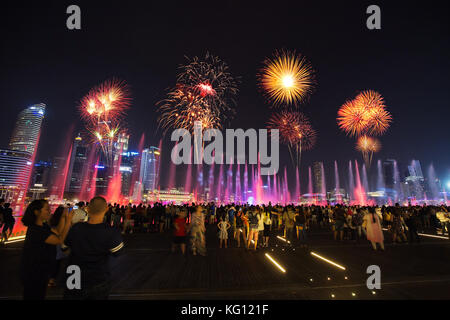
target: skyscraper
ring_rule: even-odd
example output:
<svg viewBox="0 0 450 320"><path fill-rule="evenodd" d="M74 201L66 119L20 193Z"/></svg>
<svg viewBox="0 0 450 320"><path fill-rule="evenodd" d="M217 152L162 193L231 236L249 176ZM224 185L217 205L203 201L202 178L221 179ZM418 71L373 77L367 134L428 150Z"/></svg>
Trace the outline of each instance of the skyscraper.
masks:
<svg viewBox="0 0 450 320"><path fill-rule="evenodd" d="M122 155L120 170L122 178L121 190L123 195L129 195L132 188L132 178L136 173L135 177L138 178L140 169L139 164L138 166L139 160L138 162L139 153L135 152L124 152Z"/></svg>
<svg viewBox="0 0 450 320"><path fill-rule="evenodd" d="M10 141L9 146L10 150L0 150L0 187L2 194L5 194L9 200L16 206L15 210L19 210L27 191L32 172L35 153L37 147L45 111L45 104L39 104L28 107L20 113L16 122Z"/></svg>
<svg viewBox="0 0 450 320"><path fill-rule="evenodd" d="M9 147L11 150L27 152L32 156L37 148L38 141L40 134L42 122L44 116L46 105L41 103L39 104L33 105L23 110L18 116L12 136L10 140Z"/></svg>
<svg viewBox="0 0 450 320"><path fill-rule="evenodd" d="M394 190L395 181L394 174L394 161L396 160L388 159L383 162L383 173L384 181L386 189Z"/></svg>
<svg viewBox="0 0 450 320"><path fill-rule="evenodd" d="M13 150L0 150L0 186L7 187L26 187L31 174L32 168L32 164L30 160L30 155L26 152L17 151Z"/></svg>
<svg viewBox="0 0 450 320"><path fill-rule="evenodd" d="M35 162L32 175L31 184L32 187L37 187L48 188L50 181L49 182L51 168L52 166L51 162L47 161L40 161L36 163Z"/></svg>
<svg viewBox="0 0 450 320"><path fill-rule="evenodd" d="M82 137L79 134L74 141L70 159L68 175L66 181L66 185L65 190L71 193L80 193L83 182L83 175L87 170L88 162L87 162L89 147L83 141Z"/></svg>
<svg viewBox="0 0 450 320"><path fill-rule="evenodd" d="M160 159L160 152L159 148L151 146L151 147L143 150L141 157L141 162L139 180L142 184L143 191L145 192L152 191L157 188L156 183L159 174L158 170L158 166Z"/></svg>

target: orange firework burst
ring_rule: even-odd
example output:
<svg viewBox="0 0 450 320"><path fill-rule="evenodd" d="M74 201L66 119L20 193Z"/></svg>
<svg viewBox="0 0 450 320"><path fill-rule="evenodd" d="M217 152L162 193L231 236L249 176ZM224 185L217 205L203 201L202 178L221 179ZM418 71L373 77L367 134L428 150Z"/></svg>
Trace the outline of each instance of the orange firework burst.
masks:
<svg viewBox="0 0 450 320"><path fill-rule="evenodd" d="M363 91L359 94L357 95L354 102L366 111L372 111L385 108L384 100L382 96L378 92L371 90L366 90L368 91Z"/></svg>
<svg viewBox="0 0 450 320"><path fill-rule="evenodd" d="M389 112L383 109L375 109L377 110L373 111L370 117L368 129L368 133L374 135L381 135L385 133L389 127L392 120L392 117Z"/></svg>
<svg viewBox="0 0 450 320"><path fill-rule="evenodd" d="M209 108L201 93L197 94L197 88L191 88L178 84L176 88L168 93L168 97L160 103L159 110L160 114L159 121L160 126L166 131L170 128L182 128L193 132L195 121L201 121L203 129L216 128L221 128L220 119L211 108Z"/></svg>
<svg viewBox="0 0 450 320"><path fill-rule="evenodd" d="M373 153L377 152L381 149L381 145L378 139L373 138L365 135L363 135L357 140L356 149L361 152L362 152L363 156L365 162L367 167L370 167L372 160Z"/></svg>
<svg viewBox="0 0 450 320"><path fill-rule="evenodd" d="M368 120L364 114L364 110L362 109L353 101L348 101L339 109L338 114L338 119L337 117L339 127L348 134L352 136L358 136L365 131L368 125Z"/></svg>
<svg viewBox="0 0 450 320"><path fill-rule="evenodd" d="M308 61L301 55L294 52L286 51L276 52L272 59L266 59L263 67L259 76L259 81L262 88L266 94L267 98L276 105L284 104L291 105L296 105L305 100L312 90L314 85L314 71Z"/></svg>
<svg viewBox="0 0 450 320"><path fill-rule="evenodd" d="M280 113L275 113L270 119L267 127L272 130L277 129L279 130L280 138L283 143L287 144L290 152L294 167L299 167L301 158L301 151L311 149L315 144L317 137L317 133L312 127L307 117L303 113L295 111L283 111ZM295 162L294 159L293 153L295 153Z"/></svg>
<svg viewBox="0 0 450 320"><path fill-rule="evenodd" d="M339 109L337 120L339 127L350 136L359 136L363 134L377 135L381 135L385 133L389 127L392 120L392 117L389 112L385 110L384 100L379 93L371 90L367 90L360 93L354 100L348 101Z"/></svg>
<svg viewBox="0 0 450 320"><path fill-rule="evenodd" d="M367 127L366 129L367 133L374 135L380 135L386 132L389 127L392 118L389 112L384 109L386 108L383 97L377 92L372 90L368 90L362 92L358 94L354 101L356 108L362 110L364 117L367 122Z"/></svg>

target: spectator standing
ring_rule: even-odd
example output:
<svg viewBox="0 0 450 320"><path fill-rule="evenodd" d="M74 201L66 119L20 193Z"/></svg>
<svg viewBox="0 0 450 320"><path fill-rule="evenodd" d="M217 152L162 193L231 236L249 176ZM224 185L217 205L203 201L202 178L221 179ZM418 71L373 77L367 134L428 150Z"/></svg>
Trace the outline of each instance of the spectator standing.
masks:
<svg viewBox="0 0 450 320"><path fill-rule="evenodd" d="M292 207L288 206L289 207L286 207L284 212L283 215L283 219L285 226L285 236L287 240L293 241L294 234L295 218L295 214Z"/></svg>
<svg viewBox="0 0 450 320"><path fill-rule="evenodd" d="M384 252L384 238L381 225L379 216L375 213L375 209L372 207L370 207L368 213L364 216L364 220L363 225L366 229L367 239L372 243L373 250L377 250L377 245L378 243Z"/></svg>
<svg viewBox="0 0 450 320"><path fill-rule="evenodd" d="M27 227L27 231L22 253L21 272L21 277L24 289L23 294L24 300L44 300L45 298L50 275L54 267L56 256L56 245L62 244L69 230L73 216L73 211L69 213L68 208L64 208L64 211L57 227L52 229L47 222L50 218L50 209L47 200L35 200L30 203L26 209L21 222Z"/></svg>
<svg viewBox="0 0 450 320"><path fill-rule="evenodd" d="M192 221L189 226L189 230L191 234L191 245L194 257L198 253L203 256L207 255L206 254L205 231L206 231L205 224L205 220L203 210L201 206L197 206L195 211L192 216Z"/></svg>
<svg viewBox="0 0 450 320"><path fill-rule="evenodd" d="M108 299L111 286L110 282L109 257L112 255L116 256L120 253L124 246L120 232L116 229L104 223L104 216L108 209L107 201L102 197L94 197L89 203L88 210L89 218L88 222L80 223L74 225L68 234L66 239L63 244L70 249L69 261L69 265L75 265L79 267L81 272L81 289L70 289L66 287L64 294L64 299L71 300L104 300Z"/></svg>
<svg viewBox="0 0 450 320"><path fill-rule="evenodd" d="M243 238L244 246L245 248L247 244L246 238L247 240L247 229L244 224L245 215L244 214L242 210L242 208L239 208L235 218L236 224L236 231L237 247L240 248L240 241L241 237Z"/></svg>
<svg viewBox="0 0 450 320"><path fill-rule="evenodd" d="M227 248L228 232L228 230L231 226L227 219L224 219L224 217L219 218L221 219L219 223L218 222L219 234L219 239L220 243L219 247L222 248L224 243L225 248Z"/></svg>
<svg viewBox="0 0 450 320"><path fill-rule="evenodd" d="M254 251L256 251L258 238L259 228L259 224L260 216L257 211L255 207L252 206L249 210L248 213L248 217L249 225L250 229L247 244L247 248L250 249L250 245L253 240L254 247Z"/></svg>
<svg viewBox="0 0 450 320"><path fill-rule="evenodd" d="M2 237L2 241L6 242L11 235L15 224L15 219L13 215L13 212L10 206L10 203L6 203L4 204L3 213L3 222Z"/></svg>
<svg viewBox="0 0 450 320"><path fill-rule="evenodd" d="M180 210L175 220L174 221L174 227L175 229L174 234L174 238L172 246L172 252L175 252L176 246L179 245L181 249L182 254L185 255L186 247L186 214L185 210Z"/></svg>

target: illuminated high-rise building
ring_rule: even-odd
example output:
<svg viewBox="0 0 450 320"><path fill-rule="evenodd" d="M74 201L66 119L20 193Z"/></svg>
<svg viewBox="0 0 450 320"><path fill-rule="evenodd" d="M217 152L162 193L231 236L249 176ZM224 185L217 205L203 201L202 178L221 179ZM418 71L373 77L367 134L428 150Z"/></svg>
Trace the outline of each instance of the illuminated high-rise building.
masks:
<svg viewBox="0 0 450 320"><path fill-rule="evenodd" d="M121 191L123 195L129 195L132 187L132 178L135 173L137 178L139 173L140 168L138 164L139 164L139 152L123 152L121 160L120 171L122 179L121 187Z"/></svg>
<svg viewBox="0 0 450 320"><path fill-rule="evenodd" d="M88 163L87 161L89 149L89 146L85 143L79 134L74 140L67 176L66 183L65 191L72 193L80 193L83 183L83 175L87 170Z"/></svg>
<svg viewBox="0 0 450 320"><path fill-rule="evenodd" d="M157 189L157 185L156 185L158 177L159 172L158 172L160 157L160 149L152 146L152 147L142 150L140 170L139 181L142 185L143 193Z"/></svg>
<svg viewBox="0 0 450 320"><path fill-rule="evenodd" d="M9 145L9 149L17 151L21 151L29 153L32 156L37 148L37 146L41 130L42 122L44 117L46 105L41 103L39 104L33 105L23 110L19 115L17 119L13 133L11 137Z"/></svg>
<svg viewBox="0 0 450 320"><path fill-rule="evenodd" d="M14 205L18 205L23 202L28 189L31 178L35 153L37 149L43 119L45 111L45 104L38 104L29 107L20 112L15 125L9 144L9 150L0 150L0 187L2 195L5 195ZM14 210L18 210L17 206Z"/></svg>
<svg viewBox="0 0 450 320"><path fill-rule="evenodd" d="M12 150L6 150L2 149L4 150L0 150L0 186L9 187L23 187L27 186L31 173L33 167L31 162L29 153L20 151Z"/></svg>
<svg viewBox="0 0 450 320"><path fill-rule="evenodd" d="M46 188L49 186L50 180L50 174L52 165L50 161L39 161L34 164L30 187L37 187Z"/></svg>

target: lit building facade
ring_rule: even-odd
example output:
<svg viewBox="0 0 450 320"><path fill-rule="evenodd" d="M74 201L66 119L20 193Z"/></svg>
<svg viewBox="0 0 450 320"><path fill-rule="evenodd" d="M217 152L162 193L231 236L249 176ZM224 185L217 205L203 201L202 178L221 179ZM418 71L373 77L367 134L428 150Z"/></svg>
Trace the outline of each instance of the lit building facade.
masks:
<svg viewBox="0 0 450 320"><path fill-rule="evenodd" d="M139 180L142 186L144 193L157 189L157 181L159 173L160 150L156 147L152 147L142 150L141 160Z"/></svg>
<svg viewBox="0 0 450 320"><path fill-rule="evenodd" d="M83 175L87 170L88 163L87 161L89 149L88 145L84 143L82 138L79 134L75 139L73 145L66 182L65 192L74 193L78 194L81 190L83 183Z"/></svg>
<svg viewBox="0 0 450 320"><path fill-rule="evenodd" d="M25 152L13 150L0 150L0 186L8 187L11 186L18 187L22 187L26 186L31 175L32 168L32 164L30 160L30 156L28 152Z"/></svg>
<svg viewBox="0 0 450 320"><path fill-rule="evenodd" d="M9 145L9 149L17 151L21 151L29 153L32 156L37 148L37 147L46 106L41 103L29 107L20 112L14 128L13 133L11 137Z"/></svg>
<svg viewBox="0 0 450 320"><path fill-rule="evenodd" d="M51 162L47 161L39 161L34 164L34 166L31 181L31 186L34 187L40 187L47 188L49 184L50 173L52 165Z"/></svg>
<svg viewBox="0 0 450 320"><path fill-rule="evenodd" d="M156 203L154 202L169 203L180 204L189 203L193 202L194 198L193 193L184 192L177 189L173 189L169 190L155 190L151 191L146 194L146 199L147 203Z"/></svg>
<svg viewBox="0 0 450 320"><path fill-rule="evenodd" d="M131 186L134 174L136 174L136 178L138 176L139 168L139 153L135 152L124 152L122 155L120 169L122 179L121 188L122 195L129 196L132 191Z"/></svg>

